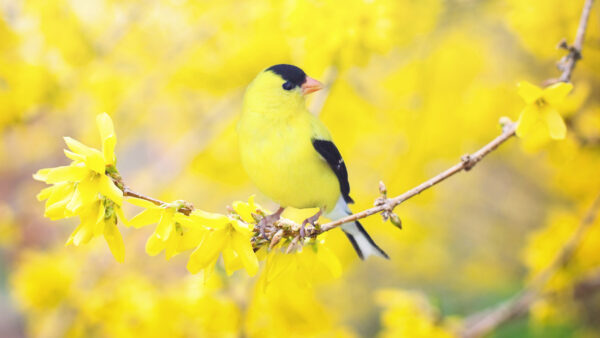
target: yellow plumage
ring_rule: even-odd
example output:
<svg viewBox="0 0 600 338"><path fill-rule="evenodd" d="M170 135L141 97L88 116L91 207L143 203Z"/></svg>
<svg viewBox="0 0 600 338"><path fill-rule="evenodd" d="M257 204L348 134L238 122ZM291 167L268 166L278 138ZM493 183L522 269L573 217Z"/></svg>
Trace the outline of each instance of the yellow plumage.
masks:
<svg viewBox="0 0 600 338"><path fill-rule="evenodd" d="M302 237L305 223L314 223L322 213L330 219L340 219L352 213L347 203L352 203L346 167L339 151L333 143L329 132L325 126L306 109L304 95L323 88L319 82L309 77L300 68L290 65L280 64L271 67L260 73L248 87L244 99L242 114L238 126L238 131L242 163L247 173L261 191L281 206L278 211L263 218L257 225L256 229L262 233L267 223L278 220L284 207L307 208L320 208L319 212L303 221L300 231ZM387 254L379 248L358 221L354 221L340 225L361 259L372 255L387 258Z"/></svg>
<svg viewBox="0 0 600 338"><path fill-rule="evenodd" d="M239 139L242 163L249 176L263 193L284 207L307 208L319 207L331 211L340 197L340 186L337 178L327 163L312 146L312 139L331 140L329 132L325 126L306 109L304 98L299 88L289 91L282 89L282 78L273 72L262 72L248 87L244 101L242 114L238 126Z"/></svg>

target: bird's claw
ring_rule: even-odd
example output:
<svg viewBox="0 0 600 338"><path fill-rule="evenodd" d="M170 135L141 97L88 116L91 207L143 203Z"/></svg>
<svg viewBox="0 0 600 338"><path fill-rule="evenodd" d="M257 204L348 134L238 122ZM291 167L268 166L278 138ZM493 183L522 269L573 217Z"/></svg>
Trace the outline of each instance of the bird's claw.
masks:
<svg viewBox="0 0 600 338"><path fill-rule="evenodd" d="M266 216L260 220L256 226L260 235L263 239L267 240L268 238L266 234L266 229L269 223L267 217L269 216Z"/></svg>
<svg viewBox="0 0 600 338"><path fill-rule="evenodd" d="M304 220L299 230L299 235L301 239L305 238L307 234L306 230L305 228L307 224L311 224L313 227L313 229L316 228L316 223L322 213L322 210L319 210L316 214Z"/></svg>
<svg viewBox="0 0 600 338"><path fill-rule="evenodd" d="M257 224L256 227L257 228L260 235L263 239L268 240L267 232L267 228L277 221L281 218L281 215L284 210L285 209L281 207L273 214L264 216Z"/></svg>

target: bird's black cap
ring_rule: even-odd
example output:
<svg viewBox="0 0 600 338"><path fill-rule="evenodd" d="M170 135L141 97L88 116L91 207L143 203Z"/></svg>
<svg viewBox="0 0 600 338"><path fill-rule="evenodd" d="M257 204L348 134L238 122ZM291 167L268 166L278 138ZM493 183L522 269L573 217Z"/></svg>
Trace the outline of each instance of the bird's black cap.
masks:
<svg viewBox="0 0 600 338"><path fill-rule="evenodd" d="M304 71L298 67L292 65L286 64L278 64L268 68L266 71L271 71L281 76L284 80L293 84L296 86L301 86L306 80L306 75Z"/></svg>

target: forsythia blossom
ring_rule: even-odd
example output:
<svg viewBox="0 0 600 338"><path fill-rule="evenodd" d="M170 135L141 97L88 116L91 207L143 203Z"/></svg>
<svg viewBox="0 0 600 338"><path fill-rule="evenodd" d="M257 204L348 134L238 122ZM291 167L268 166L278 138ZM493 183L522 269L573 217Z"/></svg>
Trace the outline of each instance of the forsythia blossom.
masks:
<svg viewBox="0 0 600 338"><path fill-rule="evenodd" d="M97 116L97 123L102 139L102 151L91 148L69 137L65 138L68 148L64 153L73 161L69 166L41 169L33 177L52 185L38 194L38 199L46 201L45 215L52 219L79 216L81 221L66 243L77 245L88 243L95 236L104 236L116 260L120 262L124 261L124 243L117 226L119 219L127 225L138 228L156 223L156 229L146 242L146 252L153 257L164 250L167 260L179 253L193 249L186 268L192 273L203 271L206 279L210 275L221 255L227 275L243 268L253 277L259 270L259 259L253 247L254 226L257 222L254 213L260 213L260 207L254 203L253 195L247 202L233 202L233 213L229 215L215 214L193 209L184 201L165 203L138 198L131 198L126 201L145 209L127 222L121 208L124 198L123 191L124 187L115 165L116 161L114 153L116 138L112 121L106 113ZM318 241L313 240L292 254L283 254L285 241L265 255L266 249L260 252L260 258L267 260L267 272L261 284L265 286L281 275L295 276L294 280L310 283L309 277L324 275L340 276L341 270L339 262L328 248L324 246L322 238Z"/></svg>
<svg viewBox="0 0 600 338"><path fill-rule="evenodd" d="M251 277L256 274L258 270L258 260L256 255L253 250L251 242L252 230L249 225L240 221L223 216L213 222L202 235L197 247L190 257L187 267L190 272L196 273L201 270L210 273L215 265L220 254L222 252L225 269L229 276L236 270L243 267Z"/></svg>
<svg viewBox="0 0 600 338"><path fill-rule="evenodd" d="M298 251L288 254L284 253L285 246L281 245L273 249L266 256L266 263L264 272L259 283L263 290L276 281L285 284L295 283L303 287L312 286L314 281L340 278L342 272L342 268L338 259L332 251L325 245L326 235L322 234L313 242L300 247ZM285 277L280 281L280 277Z"/></svg>
<svg viewBox="0 0 600 338"><path fill-rule="evenodd" d="M55 220L79 215L81 221L80 225L74 231L67 242L76 246L87 243L93 237L103 235L109 246L116 260L120 262L124 261L124 247L122 237L117 227L117 219L125 220L121 208L123 200L123 193L106 174L107 171L116 171L114 150L116 142L116 136L111 118L105 113L97 116L97 124L102 140L102 151L88 147L81 143L69 137L65 137L65 142L70 150L65 150L65 155L73 161L69 166L41 169L33 176L37 180L43 181L53 186L44 189L38 195L38 200L46 200L45 216Z"/></svg>
<svg viewBox="0 0 600 338"><path fill-rule="evenodd" d="M426 297L417 292L408 291L396 289L381 289L376 292L375 297L375 302L384 307L381 318L383 329L379 336L383 338L391 337L440 338L450 338L454 336L444 324L439 322L437 312L430 304Z"/></svg>
<svg viewBox="0 0 600 338"><path fill-rule="evenodd" d="M192 211L189 216L177 211L183 206L183 202L179 201L159 206L145 200L133 199L129 199L131 203L145 208L146 209L132 218L127 225L139 228L151 224L157 224L155 231L149 238L146 244L146 252L150 255L154 256L164 250L167 260L179 253L196 247L202 236L211 226L218 226L220 223L227 222L228 218L222 215L208 213L197 209Z"/></svg>
<svg viewBox="0 0 600 338"><path fill-rule="evenodd" d="M531 134L538 128L544 128L551 139L564 139L566 135L566 126L562 118L556 108L565 98L572 89L572 84L568 83L560 82L543 89L525 81L518 84L518 90L519 94L527 104L520 115L516 132L519 137L526 137Z"/></svg>

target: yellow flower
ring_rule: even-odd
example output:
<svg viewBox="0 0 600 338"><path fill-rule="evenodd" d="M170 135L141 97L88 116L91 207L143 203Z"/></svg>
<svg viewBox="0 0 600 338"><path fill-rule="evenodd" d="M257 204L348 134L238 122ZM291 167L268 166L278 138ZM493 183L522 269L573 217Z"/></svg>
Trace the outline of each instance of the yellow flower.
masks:
<svg viewBox="0 0 600 338"><path fill-rule="evenodd" d="M236 201L232 204L234 211L239 215L241 219L247 223L256 223L256 221L252 215L253 213L257 213L257 209L261 209L260 205L255 204L254 200L255 196L253 195L249 197L248 202Z"/></svg>
<svg viewBox="0 0 600 338"><path fill-rule="evenodd" d="M196 273L204 269L206 277L211 273L221 253L222 253L225 267L227 274L231 275L234 271L243 267L251 277L258 272L258 260L256 255L253 250L251 242L252 230L249 225L238 220L223 216L215 220L212 226L207 227L207 231L204 232L196 249L191 255L187 265L188 270L192 273Z"/></svg>
<svg viewBox="0 0 600 338"><path fill-rule="evenodd" d="M104 113L97 116L97 124L102 140L102 151L91 148L69 137L65 137L65 142L70 150L65 150L65 155L73 161L69 166L41 169L33 177L37 180L45 182L53 186L43 189L38 195L38 200L46 200L45 216L53 220L75 216L80 216L81 223L71 235L67 243L76 245L85 244L93 237L103 235L117 261L122 262L124 258L124 249L122 237L116 225L117 219L126 220L122 213L121 207L123 200L123 193L107 175L107 171L116 171L115 165L116 161L114 153L116 138L112 121L108 115Z"/></svg>
<svg viewBox="0 0 600 338"><path fill-rule="evenodd" d="M426 297L417 292L407 291L396 289L381 289L376 292L375 299L378 304L384 307L381 319L383 330L380 332L379 337L406 337L449 338L454 336L448 329L439 323L437 311L430 304Z"/></svg>
<svg viewBox="0 0 600 338"><path fill-rule="evenodd" d="M189 250L197 246L207 228L213 226L217 226L224 222L228 222L228 217L221 215L213 214L199 210L192 211L189 216L177 211L182 207L182 202L178 201L171 203L159 206L147 201L136 199L129 199L131 203L145 208L146 209L132 218L127 224L139 228L151 224L157 224L155 231L149 238L146 244L146 252L153 256L165 250L166 259L168 260L175 255L184 251Z"/></svg>
<svg viewBox="0 0 600 338"><path fill-rule="evenodd" d="M10 278L10 283L12 287L12 293L20 307L25 310L42 311L48 311L57 307L68 298L73 288L76 278L77 264L72 255L65 254L64 252L40 252L26 251L19 260L16 269Z"/></svg>
<svg viewBox="0 0 600 338"><path fill-rule="evenodd" d="M121 209L111 200L105 198L94 201L92 205L85 209L84 213L80 214L81 222L80 224L71 235L66 244L73 244L78 247L81 244L86 244L93 237L103 235L113 255L117 261L122 263L124 260L124 243L117 226L118 218L125 219Z"/></svg>
<svg viewBox="0 0 600 338"><path fill-rule="evenodd" d="M288 248L285 243L270 251L267 256L265 270L259 283L265 291L272 282L279 281L283 284L288 285L291 283L299 285L303 287L311 286L314 281L320 281L340 277L342 271L340 262L333 252L325 245L326 241L326 234L322 234L315 242L307 244L302 247L297 251L288 254L283 251Z"/></svg>
<svg viewBox="0 0 600 338"><path fill-rule="evenodd" d="M526 137L533 134L541 128L553 139L564 139L566 135L566 126L562 118L556 108L557 105L561 103L572 89L572 84L568 83L560 82L543 89L536 86L528 82L524 81L518 84L518 90L519 94L527 104L520 115L516 132L519 137Z"/></svg>

